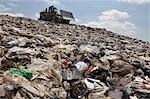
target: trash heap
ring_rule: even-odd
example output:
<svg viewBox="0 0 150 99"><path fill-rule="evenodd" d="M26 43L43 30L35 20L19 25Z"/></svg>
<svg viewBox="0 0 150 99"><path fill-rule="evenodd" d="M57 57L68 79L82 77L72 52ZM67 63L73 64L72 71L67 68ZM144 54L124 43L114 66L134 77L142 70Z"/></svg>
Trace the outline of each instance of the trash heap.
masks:
<svg viewBox="0 0 150 99"><path fill-rule="evenodd" d="M0 98L3 99L150 99L150 43L144 41L131 38L114 33L102 28L94 28L76 25L55 24L48 22L34 20L27 18L17 17L13 17L2 15L0 15Z"/></svg>

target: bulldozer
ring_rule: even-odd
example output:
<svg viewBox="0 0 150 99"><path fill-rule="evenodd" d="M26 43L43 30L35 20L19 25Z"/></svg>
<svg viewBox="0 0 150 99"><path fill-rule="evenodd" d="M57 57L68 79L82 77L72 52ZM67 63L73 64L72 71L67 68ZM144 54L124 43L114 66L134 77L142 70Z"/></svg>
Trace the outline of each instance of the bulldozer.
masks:
<svg viewBox="0 0 150 99"><path fill-rule="evenodd" d="M55 7L54 6L50 6L50 7L45 9L45 11L40 12L40 16L39 20L48 21L52 22L57 23L70 24L68 23L72 20L74 20L73 14L70 12L63 10L59 10Z"/></svg>

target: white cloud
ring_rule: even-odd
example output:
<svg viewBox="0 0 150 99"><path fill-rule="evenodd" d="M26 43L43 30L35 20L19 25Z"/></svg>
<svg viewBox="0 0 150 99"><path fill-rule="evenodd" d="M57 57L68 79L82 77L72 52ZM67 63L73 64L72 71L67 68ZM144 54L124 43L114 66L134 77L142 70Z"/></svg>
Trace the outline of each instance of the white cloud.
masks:
<svg viewBox="0 0 150 99"><path fill-rule="evenodd" d="M78 18L74 18L76 19L70 22L72 24L80 24L81 22Z"/></svg>
<svg viewBox="0 0 150 99"><path fill-rule="evenodd" d="M58 0L40 0L47 3L50 5L59 5L60 3L60 1Z"/></svg>
<svg viewBox="0 0 150 99"><path fill-rule="evenodd" d="M21 13L11 13L3 12L5 13L0 12L0 15L7 15L15 17L25 17L25 15Z"/></svg>
<svg viewBox="0 0 150 99"><path fill-rule="evenodd" d="M16 4L15 4L11 2L6 2L8 3L1 3L0 6L0 15L7 15L17 17L25 17L25 15L21 13L11 13L7 12L12 10L12 8L16 7Z"/></svg>
<svg viewBox="0 0 150 99"><path fill-rule="evenodd" d="M80 20L77 18L74 20L78 23L80 23Z"/></svg>
<svg viewBox="0 0 150 99"><path fill-rule="evenodd" d="M16 4L9 2L8 1L7 6L12 7L16 7Z"/></svg>
<svg viewBox="0 0 150 99"><path fill-rule="evenodd" d="M108 30L119 33L125 35L130 36L134 36L136 32L137 28L135 24L132 23L127 21L123 21L124 19L129 18L129 16L127 12L123 12L116 10L112 10L108 11L102 12L102 15L98 17L98 21L89 22L83 25L94 27L105 28Z"/></svg>
<svg viewBox="0 0 150 99"><path fill-rule="evenodd" d="M0 12L4 12L12 10L12 8L16 6L16 5L10 2L6 2L8 3L1 3L0 6Z"/></svg>
<svg viewBox="0 0 150 99"><path fill-rule="evenodd" d="M127 12L122 12L115 10L109 10L111 11L102 12L102 16L97 17L102 21L113 21L123 19L130 17L129 16Z"/></svg>
<svg viewBox="0 0 150 99"><path fill-rule="evenodd" d="M150 0L116 0L119 1L124 2L132 4L141 4L150 3Z"/></svg>
<svg viewBox="0 0 150 99"><path fill-rule="evenodd" d="M8 7L4 4L0 4L0 12L10 11L12 8Z"/></svg>
<svg viewBox="0 0 150 99"><path fill-rule="evenodd" d="M35 13L35 16L34 14L33 19L37 20L40 16L40 14L39 13Z"/></svg>
<svg viewBox="0 0 150 99"><path fill-rule="evenodd" d="M47 3L49 5L59 5L60 3L60 1L58 0L32 0L33 1L37 1L35 2L39 1ZM14 2L27 1L27 0L9 0L13 2ZM28 0L29 1L31 0Z"/></svg>

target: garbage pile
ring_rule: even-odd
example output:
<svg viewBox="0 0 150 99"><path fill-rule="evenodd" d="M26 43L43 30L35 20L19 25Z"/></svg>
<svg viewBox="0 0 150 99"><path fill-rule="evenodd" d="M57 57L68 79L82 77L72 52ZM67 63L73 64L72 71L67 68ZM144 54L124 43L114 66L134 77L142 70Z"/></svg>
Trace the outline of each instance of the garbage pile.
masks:
<svg viewBox="0 0 150 99"><path fill-rule="evenodd" d="M100 28L92 28L83 26L73 25L56 24L48 22L34 20L26 18L5 16L6 15L0 15L0 98L3 99L149 99L150 97L150 43L120 35Z"/></svg>

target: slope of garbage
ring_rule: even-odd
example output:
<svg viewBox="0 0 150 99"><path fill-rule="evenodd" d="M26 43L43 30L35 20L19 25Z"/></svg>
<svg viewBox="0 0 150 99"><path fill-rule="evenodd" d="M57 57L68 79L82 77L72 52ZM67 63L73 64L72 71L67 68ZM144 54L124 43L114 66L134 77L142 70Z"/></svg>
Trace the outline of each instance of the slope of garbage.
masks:
<svg viewBox="0 0 150 99"><path fill-rule="evenodd" d="M94 28L76 25L59 24L41 21L33 20L28 18L5 16L7 15L0 15L0 99L150 99L150 43L144 41L131 38L126 36L122 36L102 28Z"/></svg>

